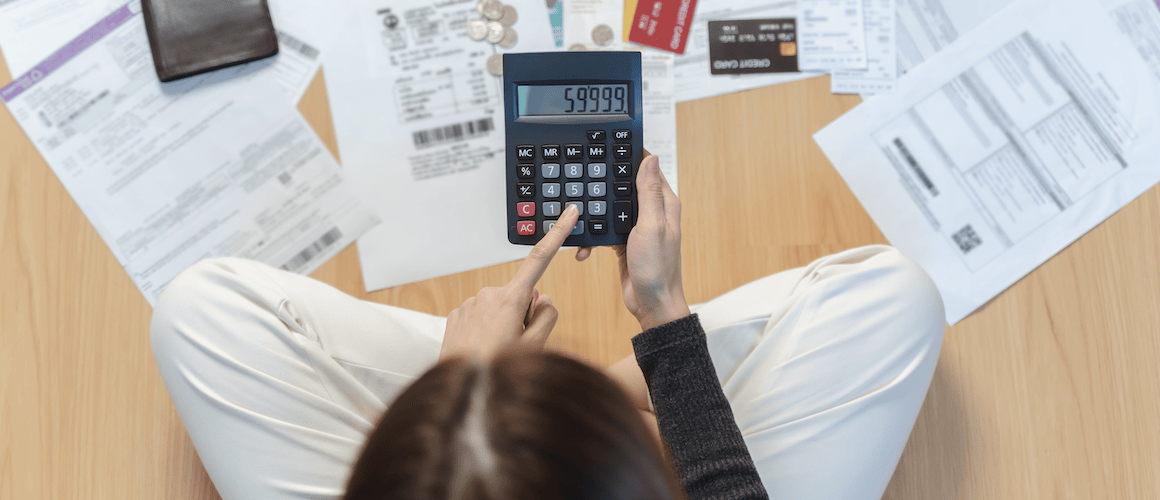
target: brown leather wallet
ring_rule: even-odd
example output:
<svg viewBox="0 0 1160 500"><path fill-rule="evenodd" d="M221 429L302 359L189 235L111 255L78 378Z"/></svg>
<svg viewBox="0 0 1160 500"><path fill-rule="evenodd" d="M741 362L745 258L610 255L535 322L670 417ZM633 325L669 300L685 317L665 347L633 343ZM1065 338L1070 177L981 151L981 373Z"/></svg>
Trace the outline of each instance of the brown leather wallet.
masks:
<svg viewBox="0 0 1160 500"><path fill-rule="evenodd" d="M157 73L163 83L276 55L278 51L277 37L266 0L142 0L142 11Z"/></svg>

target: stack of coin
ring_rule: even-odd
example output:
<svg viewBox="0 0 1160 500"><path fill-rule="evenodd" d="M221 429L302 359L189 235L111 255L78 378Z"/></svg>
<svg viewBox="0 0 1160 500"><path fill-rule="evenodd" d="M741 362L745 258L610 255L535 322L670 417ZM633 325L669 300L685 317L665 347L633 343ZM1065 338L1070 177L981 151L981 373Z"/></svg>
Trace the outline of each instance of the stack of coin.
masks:
<svg viewBox="0 0 1160 500"><path fill-rule="evenodd" d="M513 48L518 41L518 33L511 27L518 21L518 12L513 6L504 4L498 0L478 0L476 4L476 10L484 17L471 19L467 24L467 32L470 38L477 41L484 40L504 48ZM502 75L502 56L497 53L489 57L487 64L488 71L497 76Z"/></svg>

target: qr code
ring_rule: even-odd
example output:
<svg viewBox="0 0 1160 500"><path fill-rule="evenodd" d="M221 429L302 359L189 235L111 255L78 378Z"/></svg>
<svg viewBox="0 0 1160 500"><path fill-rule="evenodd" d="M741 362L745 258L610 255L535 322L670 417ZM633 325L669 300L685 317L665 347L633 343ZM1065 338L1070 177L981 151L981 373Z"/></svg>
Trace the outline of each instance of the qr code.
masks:
<svg viewBox="0 0 1160 500"><path fill-rule="evenodd" d="M958 246L961 252L965 254L982 244L981 238L977 235L972 226L969 224L964 227L952 235L953 240Z"/></svg>

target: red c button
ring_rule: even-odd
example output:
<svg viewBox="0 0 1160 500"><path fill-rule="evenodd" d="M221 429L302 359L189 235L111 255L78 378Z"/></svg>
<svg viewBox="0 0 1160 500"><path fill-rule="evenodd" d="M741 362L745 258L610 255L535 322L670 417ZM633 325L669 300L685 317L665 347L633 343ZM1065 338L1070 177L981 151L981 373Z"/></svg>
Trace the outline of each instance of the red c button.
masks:
<svg viewBox="0 0 1160 500"><path fill-rule="evenodd" d="M536 204L533 202L521 202L517 204L517 211L520 217L530 217L535 215L536 211Z"/></svg>

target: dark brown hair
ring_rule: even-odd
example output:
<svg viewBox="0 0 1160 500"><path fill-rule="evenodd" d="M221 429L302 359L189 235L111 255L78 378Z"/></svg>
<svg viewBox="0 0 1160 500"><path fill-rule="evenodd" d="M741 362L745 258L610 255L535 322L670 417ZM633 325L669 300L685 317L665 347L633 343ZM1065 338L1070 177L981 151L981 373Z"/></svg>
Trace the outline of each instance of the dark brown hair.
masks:
<svg viewBox="0 0 1160 500"><path fill-rule="evenodd" d="M460 500L539 499L683 499L684 493L658 443L622 388L596 368L560 354L512 351L501 354L489 363L455 359L443 361L421 376L394 401L369 438L349 480L346 500L408 499L413 500L454 499Z"/></svg>

